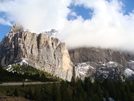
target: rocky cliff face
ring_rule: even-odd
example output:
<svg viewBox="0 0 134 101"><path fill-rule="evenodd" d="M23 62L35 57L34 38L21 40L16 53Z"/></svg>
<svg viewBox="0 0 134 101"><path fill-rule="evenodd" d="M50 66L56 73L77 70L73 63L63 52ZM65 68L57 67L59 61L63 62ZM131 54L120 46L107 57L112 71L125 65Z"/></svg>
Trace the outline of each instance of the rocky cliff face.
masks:
<svg viewBox="0 0 134 101"><path fill-rule="evenodd" d="M22 27L15 24L11 29L8 35L6 35L0 45L0 61L2 66L6 66L10 64L14 63L21 60L25 60L28 64L34 67L48 72L63 79L70 81L72 77L72 62L70 61L70 57L67 49L65 43L60 42L57 38L50 37L49 35L45 34L40 34L32 33L28 31L24 31Z"/></svg>
<svg viewBox="0 0 134 101"><path fill-rule="evenodd" d="M134 70L134 54L129 53L120 51L119 50L105 49L91 47L89 48L81 48L73 49L69 50L69 53L72 61L75 65L75 69L79 72L75 72L75 76L78 77L76 76L83 78L86 76L90 76L94 78L101 78L99 79L106 78L112 78L118 80L124 80L124 76L128 78L128 77L133 78Z"/></svg>
<svg viewBox="0 0 134 101"><path fill-rule="evenodd" d="M90 48L81 48L73 49L69 50L69 52L72 62L74 63L89 62L87 61L94 62L102 62L106 63L110 61L113 61L123 65L123 66L127 66L127 62L131 60L134 60L134 54L129 53L127 52L123 52L118 50L108 49L96 48L92 47Z"/></svg>

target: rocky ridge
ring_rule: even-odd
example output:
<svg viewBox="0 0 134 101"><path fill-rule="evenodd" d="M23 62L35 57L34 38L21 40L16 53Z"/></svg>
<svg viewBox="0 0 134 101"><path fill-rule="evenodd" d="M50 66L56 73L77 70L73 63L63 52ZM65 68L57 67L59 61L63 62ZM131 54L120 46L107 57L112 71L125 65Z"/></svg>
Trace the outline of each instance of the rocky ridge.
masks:
<svg viewBox="0 0 134 101"><path fill-rule="evenodd" d="M7 65L15 63L18 61L25 61L30 65L38 69L43 70L61 78L65 80L66 80L70 81L72 77L72 62L70 61L70 57L67 49L65 43L60 42L57 38L54 38L46 34L40 34L32 33L28 31L24 31L22 27L16 24L11 28L10 33L5 36L0 45L0 63L3 67L5 66L9 66Z"/></svg>
<svg viewBox="0 0 134 101"><path fill-rule="evenodd" d="M90 47L91 48L81 48L73 49L69 50L69 52L71 59L75 65L75 68L77 72L75 74L76 77L85 78L83 77L89 76L93 78L97 78L101 79L110 78L123 81L126 79L124 78L133 78L134 70L134 54L117 50L115 49L106 49Z"/></svg>

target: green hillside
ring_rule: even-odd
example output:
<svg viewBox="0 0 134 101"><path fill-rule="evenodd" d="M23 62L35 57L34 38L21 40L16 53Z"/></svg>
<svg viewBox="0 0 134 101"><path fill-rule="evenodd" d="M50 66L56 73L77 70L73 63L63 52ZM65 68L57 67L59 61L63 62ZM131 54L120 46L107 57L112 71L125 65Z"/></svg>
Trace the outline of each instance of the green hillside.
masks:
<svg viewBox="0 0 134 101"><path fill-rule="evenodd" d="M22 81L26 80L31 81L56 81L60 80L59 78L52 75L44 71L42 71L27 65L23 65L15 64L17 65L13 65L9 67L5 67L5 68L0 67L0 81L3 82L7 82L18 81Z"/></svg>

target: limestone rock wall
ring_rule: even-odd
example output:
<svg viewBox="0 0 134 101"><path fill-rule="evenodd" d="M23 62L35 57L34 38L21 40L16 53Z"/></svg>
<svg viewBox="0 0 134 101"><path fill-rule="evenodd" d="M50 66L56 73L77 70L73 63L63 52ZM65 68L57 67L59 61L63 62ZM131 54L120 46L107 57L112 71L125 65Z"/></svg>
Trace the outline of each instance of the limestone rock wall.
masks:
<svg viewBox="0 0 134 101"><path fill-rule="evenodd" d="M30 65L41 70L47 71L48 72L63 79L70 81L72 77L72 67L73 65L71 61L70 62L70 57L67 49L65 43L60 42L57 38L50 37L49 35L45 34L40 34L32 33L28 31L24 31L23 28L17 25L14 25L11 29L8 35L7 34L1 43L0 48L0 61L2 66L6 66L10 64L14 63L14 61L24 58L28 63Z"/></svg>

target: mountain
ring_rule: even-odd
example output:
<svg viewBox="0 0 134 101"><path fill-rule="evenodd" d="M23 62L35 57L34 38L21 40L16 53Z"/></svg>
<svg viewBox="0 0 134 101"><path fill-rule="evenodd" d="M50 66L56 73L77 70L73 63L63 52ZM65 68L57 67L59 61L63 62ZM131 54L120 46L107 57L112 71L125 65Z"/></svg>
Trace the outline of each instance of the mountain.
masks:
<svg viewBox="0 0 134 101"><path fill-rule="evenodd" d="M51 29L51 31L47 31L43 32L43 33L55 38L58 33L59 32L54 29Z"/></svg>
<svg viewBox="0 0 134 101"><path fill-rule="evenodd" d="M88 48L84 47L72 49L67 50L65 43L61 42L59 39L55 38L55 35L59 32L54 29L50 30L52 31L47 31L43 33L38 34L29 32L28 30L24 30L23 27L20 26L16 24L11 28L10 32L3 38L3 39L0 43L0 65L4 67L19 63L21 65L24 63L29 65L33 67L47 72L62 79L70 81L72 77L72 76L79 77L83 79L89 75L92 79L97 78L101 79L110 78L123 81L126 79L124 78L129 78L133 79L134 77L134 54L128 52L124 52L120 50L114 49L105 49L92 47Z"/></svg>
<svg viewBox="0 0 134 101"><path fill-rule="evenodd" d="M65 43L60 42L57 38L54 38L46 34L40 33L41 34L32 33L28 31L26 31L20 26L16 24L11 28L10 32L4 37L4 38L0 44L0 65L4 67L9 65L10 64L14 64L20 62L24 62L31 66L32 66L38 69L43 70L51 74L59 77L65 80L66 80L70 81L72 77L72 65L73 65L70 59Z"/></svg>
<svg viewBox="0 0 134 101"><path fill-rule="evenodd" d="M69 52L71 60L75 65L76 72L75 74L76 78L77 76L83 78L87 76L89 76L93 78L98 78L102 79L106 78L110 78L123 81L126 78L132 78L133 80L134 68L134 54L128 52L124 52L116 49L108 49L96 48L92 47L88 48L82 47L84 48L70 49Z"/></svg>

